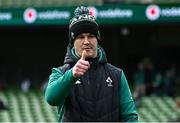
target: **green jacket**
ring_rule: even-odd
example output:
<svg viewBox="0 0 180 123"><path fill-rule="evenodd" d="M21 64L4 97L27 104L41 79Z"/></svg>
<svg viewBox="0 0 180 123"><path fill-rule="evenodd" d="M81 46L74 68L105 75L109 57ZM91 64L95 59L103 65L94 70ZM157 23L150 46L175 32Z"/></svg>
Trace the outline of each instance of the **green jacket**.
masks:
<svg viewBox="0 0 180 123"><path fill-rule="evenodd" d="M74 78L72 74L72 67L69 68L64 70L61 66L61 68L53 68L52 71L51 76L50 74L48 86L45 93L45 98L50 105L54 106L58 106L58 121L62 121L63 116L64 112L64 109L66 101L72 90L72 88L75 88L76 84L75 84L79 78ZM127 80L123 71L121 73L121 78L119 81L118 97L117 97L119 108L119 114L118 114L121 118L120 122L136 122L138 121L138 117L135 106L128 84ZM65 66L66 66L68 62L70 64L74 62L76 63L78 59L77 56L76 57L72 48L67 54L66 57L65 62ZM98 51L99 57L99 61L106 61L106 59L104 51L103 52L102 48L99 48ZM66 59L68 58L72 59L70 60Z"/></svg>

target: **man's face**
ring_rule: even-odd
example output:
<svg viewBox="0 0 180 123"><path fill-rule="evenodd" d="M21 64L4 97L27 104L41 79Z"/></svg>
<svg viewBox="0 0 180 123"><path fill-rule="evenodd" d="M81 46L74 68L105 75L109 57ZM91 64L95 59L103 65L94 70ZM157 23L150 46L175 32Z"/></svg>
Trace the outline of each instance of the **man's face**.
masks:
<svg viewBox="0 0 180 123"><path fill-rule="evenodd" d="M87 57L89 57L93 58L97 57L97 40L96 36L90 33L83 33L79 35L78 35L75 40L74 43L74 47L76 52L80 57L84 49L85 50L86 50Z"/></svg>

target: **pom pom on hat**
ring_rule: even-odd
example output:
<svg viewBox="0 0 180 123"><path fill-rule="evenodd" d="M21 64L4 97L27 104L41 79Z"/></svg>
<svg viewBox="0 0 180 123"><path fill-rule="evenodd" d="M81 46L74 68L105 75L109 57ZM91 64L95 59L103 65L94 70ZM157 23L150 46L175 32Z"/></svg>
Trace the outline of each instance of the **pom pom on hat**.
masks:
<svg viewBox="0 0 180 123"><path fill-rule="evenodd" d="M69 31L69 37L70 45L73 45L74 43L75 38L80 34L83 33L90 33L94 34L97 38L99 41L100 39L99 27L96 21L94 16L90 15L89 9L87 7L81 6L79 7L77 7L74 12L74 17L70 20Z"/></svg>
<svg viewBox="0 0 180 123"><path fill-rule="evenodd" d="M74 12L75 16L76 15L89 14L89 11L87 7L81 6L79 7L77 7Z"/></svg>

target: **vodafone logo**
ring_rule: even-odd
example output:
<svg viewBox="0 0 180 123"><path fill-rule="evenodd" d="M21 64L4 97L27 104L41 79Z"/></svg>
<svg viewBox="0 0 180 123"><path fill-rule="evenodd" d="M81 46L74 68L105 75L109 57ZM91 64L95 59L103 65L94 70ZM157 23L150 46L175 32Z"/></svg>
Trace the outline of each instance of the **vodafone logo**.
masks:
<svg viewBox="0 0 180 123"><path fill-rule="evenodd" d="M37 17L37 13L35 9L33 8L27 8L24 12L23 17L25 21L25 22L29 23L33 23L36 19Z"/></svg>
<svg viewBox="0 0 180 123"><path fill-rule="evenodd" d="M97 17L97 13L98 13L96 8L91 6L89 7L88 7L90 14L89 12L90 15L95 17L96 19Z"/></svg>
<svg viewBox="0 0 180 123"><path fill-rule="evenodd" d="M149 20L153 21L157 20L160 16L160 10L159 6L155 5L151 5L147 7L146 12L146 16Z"/></svg>

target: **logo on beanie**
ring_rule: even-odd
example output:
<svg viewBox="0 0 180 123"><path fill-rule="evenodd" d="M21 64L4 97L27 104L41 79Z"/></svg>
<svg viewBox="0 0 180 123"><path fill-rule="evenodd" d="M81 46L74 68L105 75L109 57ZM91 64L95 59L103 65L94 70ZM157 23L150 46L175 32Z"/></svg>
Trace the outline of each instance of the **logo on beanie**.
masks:
<svg viewBox="0 0 180 123"><path fill-rule="evenodd" d="M81 15L76 17L72 20L71 24L75 23L76 21L83 20L88 20L95 21L95 18L94 17L90 15L84 14L85 15Z"/></svg>
<svg viewBox="0 0 180 123"><path fill-rule="evenodd" d="M33 8L27 8L24 12L23 17L25 21L25 22L29 23L33 23L36 19L37 17L37 13L35 9Z"/></svg>
<svg viewBox="0 0 180 123"><path fill-rule="evenodd" d="M152 21L157 20L160 16L160 10L159 6L155 5L151 5L147 7L146 11L146 15L148 19Z"/></svg>

